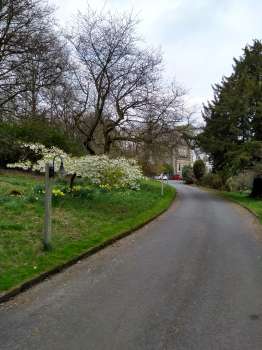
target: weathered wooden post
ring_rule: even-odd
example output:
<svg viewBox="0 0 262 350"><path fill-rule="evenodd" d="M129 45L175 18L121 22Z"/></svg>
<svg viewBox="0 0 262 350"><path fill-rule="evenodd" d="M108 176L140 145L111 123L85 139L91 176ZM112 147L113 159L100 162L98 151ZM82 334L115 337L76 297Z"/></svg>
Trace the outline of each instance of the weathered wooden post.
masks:
<svg viewBox="0 0 262 350"><path fill-rule="evenodd" d="M45 208L44 229L44 238L43 242L44 246L44 250L50 250L51 248L51 243L52 225L51 221L52 203L52 177L50 177L50 164L46 162L45 169Z"/></svg>
<svg viewBox="0 0 262 350"><path fill-rule="evenodd" d="M45 208L44 229L44 237L43 242L44 246L44 250L51 250L52 248L51 242L52 230L51 213L52 215L52 185L53 179L55 175L55 161L57 157L60 158L60 164L59 173L62 177L66 175L66 174L63 163L63 158L59 155L55 155L52 164L46 163L45 166Z"/></svg>

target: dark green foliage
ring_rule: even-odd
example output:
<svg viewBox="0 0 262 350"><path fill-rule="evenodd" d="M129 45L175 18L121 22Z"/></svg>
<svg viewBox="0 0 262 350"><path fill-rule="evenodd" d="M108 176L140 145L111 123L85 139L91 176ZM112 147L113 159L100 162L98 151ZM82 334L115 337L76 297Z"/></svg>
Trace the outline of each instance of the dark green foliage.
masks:
<svg viewBox="0 0 262 350"><path fill-rule="evenodd" d="M6 164L16 162L20 160L24 160L26 159L34 161L40 159L40 155L29 149L20 148L22 147L19 144L19 140L16 136L15 131L16 127L12 124L2 123L0 125L0 167L4 167Z"/></svg>
<svg viewBox="0 0 262 350"><path fill-rule="evenodd" d="M203 110L203 117L206 123L205 129L198 139L200 146L210 155L213 165L215 171L224 171L229 176L244 168L253 166L255 162L261 161L261 156L258 156L257 150L262 147L262 42L256 39L251 46L246 46L243 55L240 59L234 59L233 74L229 77L224 77L221 83L214 86L214 99L205 106Z"/></svg>
<svg viewBox="0 0 262 350"><path fill-rule="evenodd" d="M42 184L38 184L33 187L33 194L36 195L40 195L44 194L45 189L45 185L43 182Z"/></svg>
<svg viewBox="0 0 262 350"><path fill-rule="evenodd" d="M197 180L199 180L205 175L206 169L205 162L204 164L203 160L199 159L194 162L193 168L194 176L195 176Z"/></svg>
<svg viewBox="0 0 262 350"><path fill-rule="evenodd" d="M167 163L166 162L163 166L163 171L165 174L172 175L173 173L173 166Z"/></svg>
<svg viewBox="0 0 262 350"><path fill-rule="evenodd" d="M55 146L64 150L65 152L77 155L83 154L84 151L80 141L78 141L73 137L64 131L60 126L52 125L47 121L43 119L35 120L37 119L29 119L15 123L10 123L4 122L0 123L0 166L4 166L8 163L15 162L22 159L33 159L38 155L28 153L29 150L22 150L19 145L19 141L22 141L30 143L41 143L48 147Z"/></svg>
<svg viewBox="0 0 262 350"><path fill-rule="evenodd" d="M262 198L262 175L259 175L255 177L253 183L252 191L250 195L253 198Z"/></svg>
<svg viewBox="0 0 262 350"><path fill-rule="evenodd" d="M244 171L235 176L230 177L227 179L224 187L226 191L233 192L248 192L250 193L252 186L254 176L254 172L252 171Z"/></svg>
<svg viewBox="0 0 262 350"><path fill-rule="evenodd" d="M230 174L237 174L241 170L247 168L253 168L262 162L262 141L247 141L237 148L228 151L225 157L226 164L223 170Z"/></svg>
<svg viewBox="0 0 262 350"><path fill-rule="evenodd" d="M13 132L16 138L20 139L26 142L39 143L43 144L48 147L55 146L62 149L66 152L78 155L83 153L83 149L80 142L76 140L73 136L65 132L63 128L59 125L51 124L47 120L43 119L29 119L21 123L12 125Z"/></svg>
<svg viewBox="0 0 262 350"><path fill-rule="evenodd" d="M204 175L201 180L200 183L202 186L209 187L211 188L220 190L224 188L224 180L221 174L215 173L217 174L211 173L207 173L209 174Z"/></svg>
<svg viewBox="0 0 262 350"><path fill-rule="evenodd" d="M96 192L94 188L88 187L87 186L76 190L73 189L71 192L71 195L76 198L79 198L85 200L89 200L93 199L94 195L95 191Z"/></svg>
<svg viewBox="0 0 262 350"><path fill-rule="evenodd" d="M190 166L184 166L182 170L182 174L183 180L186 184L192 184L194 183L194 179L193 168Z"/></svg>
<svg viewBox="0 0 262 350"><path fill-rule="evenodd" d="M65 198L69 198L67 197L74 198L83 199L83 200L87 199L89 200L93 198L94 193L97 189L93 186L90 186L85 184L84 186L78 184L76 185L71 189L69 185L69 181L64 181L58 180L60 181L56 181L53 185L53 189L54 191L59 190L65 195L60 197L60 196L56 197L55 193L53 193L53 199L54 203L58 203ZM37 184L37 185L33 187L33 191L32 195L36 198L44 197L45 189L45 185L43 184Z"/></svg>
<svg viewBox="0 0 262 350"><path fill-rule="evenodd" d="M9 137L5 133L1 132L2 130L0 129L0 167L4 167L7 163L15 162L20 159L22 155L22 151L19 146L15 141L13 138Z"/></svg>

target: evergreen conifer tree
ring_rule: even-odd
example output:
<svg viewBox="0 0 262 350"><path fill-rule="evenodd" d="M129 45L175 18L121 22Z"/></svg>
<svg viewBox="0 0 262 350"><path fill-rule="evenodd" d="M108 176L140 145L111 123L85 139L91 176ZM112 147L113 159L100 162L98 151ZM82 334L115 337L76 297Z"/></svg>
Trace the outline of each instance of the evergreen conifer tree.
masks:
<svg viewBox="0 0 262 350"><path fill-rule="evenodd" d="M223 77L221 84L217 84L213 87L214 93L214 99L204 106L202 114L206 124L203 132L199 136L199 141L200 145L210 156L215 171L223 171L230 175L237 172L243 168L252 166L254 162L258 161L256 149L262 142L262 41L254 40L253 45L247 45L243 51L243 55L238 59L234 59L233 72L230 77Z"/></svg>

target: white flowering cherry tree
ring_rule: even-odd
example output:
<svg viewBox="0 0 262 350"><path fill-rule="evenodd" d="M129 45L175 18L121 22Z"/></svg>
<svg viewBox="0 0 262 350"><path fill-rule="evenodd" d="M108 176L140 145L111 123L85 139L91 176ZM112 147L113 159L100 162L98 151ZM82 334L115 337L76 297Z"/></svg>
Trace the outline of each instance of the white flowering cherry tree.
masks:
<svg viewBox="0 0 262 350"><path fill-rule="evenodd" d="M26 170L38 171L45 174L45 211L44 228L43 232L44 236L43 240L44 250L50 250L52 247L51 243L52 229L52 222L51 218L52 206L52 182L50 178L50 164L58 155L62 158L65 170L67 174L72 176L70 185L73 190L73 181L76 175L86 179L91 183L95 185L108 190L117 189L139 189L139 182L143 177L142 172L136 161L123 158L111 159L105 155L99 156L88 156L74 157L69 155L57 147L48 148L41 144L22 143L21 146L36 154L41 159L34 161L26 160L8 165L9 168L16 168ZM55 171L58 171L59 163L54 163Z"/></svg>
<svg viewBox="0 0 262 350"><path fill-rule="evenodd" d="M73 176L75 175L86 179L91 183L98 186L105 187L108 189L122 189L126 188L135 189L139 189L139 183L143 176L142 172L136 161L123 158L110 159L109 157L104 155L98 156L93 156L89 155L78 157L71 156L60 149L56 147L48 148L41 144L22 143L21 146L37 153L37 154L41 154L41 159L35 162L28 160L6 165L10 168L13 168L36 171L43 173L45 172L45 164L52 162L54 156L59 155L62 157L66 173ZM58 171L59 163L55 164L55 171Z"/></svg>

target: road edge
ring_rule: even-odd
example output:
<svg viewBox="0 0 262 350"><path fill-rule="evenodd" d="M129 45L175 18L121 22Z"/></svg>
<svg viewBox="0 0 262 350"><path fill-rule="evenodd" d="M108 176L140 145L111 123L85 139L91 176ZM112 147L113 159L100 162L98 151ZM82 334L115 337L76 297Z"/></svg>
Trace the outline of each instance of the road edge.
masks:
<svg viewBox="0 0 262 350"><path fill-rule="evenodd" d="M223 194L224 193L218 190L206 187L199 186L195 186L193 187L201 189L204 191L212 193L218 197L222 198L223 199L228 202L233 203L240 207L245 209L254 216L260 226L262 227L262 224L261 224L259 215L254 211L250 208L244 204L240 203L239 202L229 198Z"/></svg>

